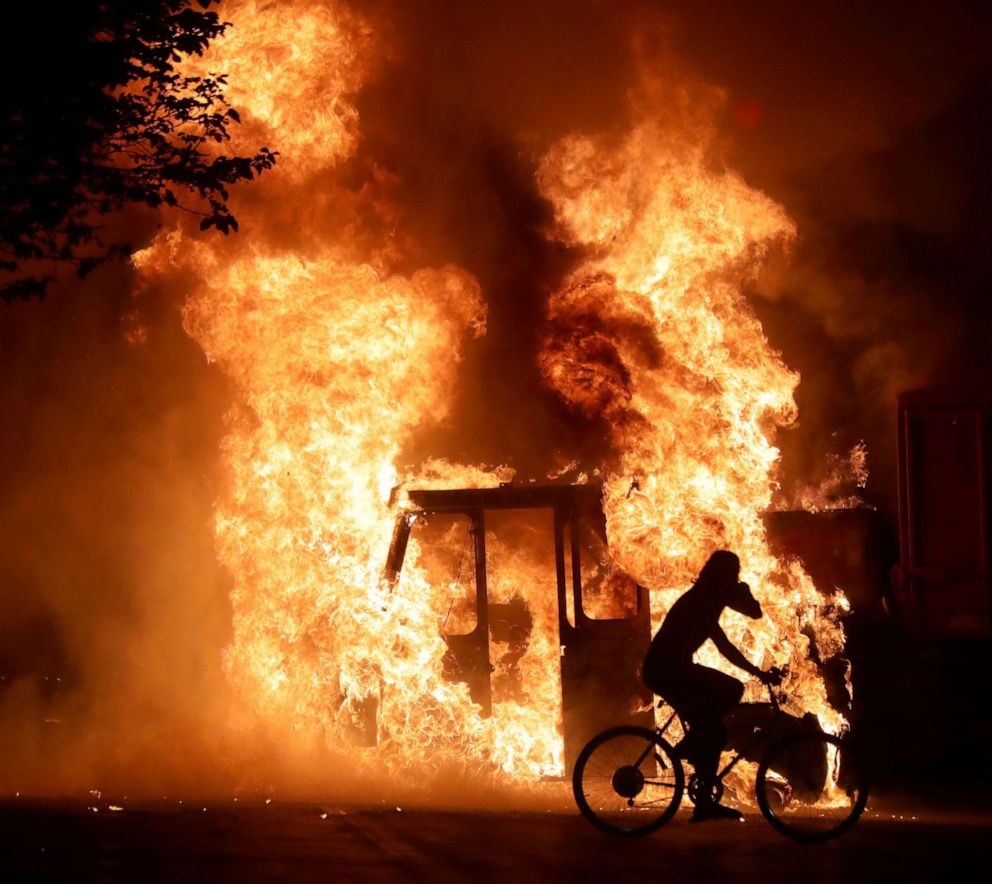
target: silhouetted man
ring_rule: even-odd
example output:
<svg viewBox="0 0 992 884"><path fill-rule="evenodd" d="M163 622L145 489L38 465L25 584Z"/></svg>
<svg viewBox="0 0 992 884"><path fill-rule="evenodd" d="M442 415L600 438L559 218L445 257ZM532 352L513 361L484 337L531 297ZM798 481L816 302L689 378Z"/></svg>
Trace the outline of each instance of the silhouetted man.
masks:
<svg viewBox="0 0 992 884"><path fill-rule="evenodd" d="M692 762L701 787L692 818L693 823L709 819L741 819L741 814L713 800L711 794L726 736L723 719L727 712L740 702L744 685L733 677L693 662L693 655L707 639L712 639L717 648L727 660L767 684L779 683L781 675L774 667L766 673L751 663L730 641L718 624L723 608L728 607L756 620L763 615L747 584L739 581L739 559L733 552L721 550L713 553L702 569L694 585L675 602L652 641L644 662L643 675L645 683L678 711L692 734L679 744L680 753Z"/></svg>

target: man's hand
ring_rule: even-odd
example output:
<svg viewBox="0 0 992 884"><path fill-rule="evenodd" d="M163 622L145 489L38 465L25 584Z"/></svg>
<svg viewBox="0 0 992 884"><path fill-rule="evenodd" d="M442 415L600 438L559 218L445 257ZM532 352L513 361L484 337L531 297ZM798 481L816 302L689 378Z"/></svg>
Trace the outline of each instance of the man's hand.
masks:
<svg viewBox="0 0 992 884"><path fill-rule="evenodd" d="M760 674L759 678L763 684L774 687L780 685L783 679L783 671L779 668L773 666L768 670Z"/></svg>

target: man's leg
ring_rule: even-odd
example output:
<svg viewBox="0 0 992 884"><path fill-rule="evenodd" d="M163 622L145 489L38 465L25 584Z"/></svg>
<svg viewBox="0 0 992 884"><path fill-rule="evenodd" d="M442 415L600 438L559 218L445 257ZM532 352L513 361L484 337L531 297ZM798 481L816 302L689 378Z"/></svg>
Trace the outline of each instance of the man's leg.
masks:
<svg viewBox="0 0 992 884"><path fill-rule="evenodd" d="M744 690L744 685L737 679L717 670L693 664L693 676L696 687L697 694L705 697L706 708L721 719L733 708L740 703Z"/></svg>
<svg viewBox="0 0 992 884"><path fill-rule="evenodd" d="M679 705L680 712L688 722L692 733L691 747L699 762L694 764L698 773L715 778L720 756L726 742L726 729L723 722L725 715L740 702L743 692L743 685L732 677L713 669L694 664L688 674L690 688L684 692Z"/></svg>
<svg viewBox="0 0 992 884"><path fill-rule="evenodd" d="M740 814L729 808L724 808L710 798L710 791L716 783L720 757L726 743L727 734L723 719L727 712L739 702L743 692L743 685L734 678L706 667L694 666L694 708L689 716L689 722L692 733L695 759L691 759L700 782L700 796L693 815L693 821L717 818L741 819Z"/></svg>

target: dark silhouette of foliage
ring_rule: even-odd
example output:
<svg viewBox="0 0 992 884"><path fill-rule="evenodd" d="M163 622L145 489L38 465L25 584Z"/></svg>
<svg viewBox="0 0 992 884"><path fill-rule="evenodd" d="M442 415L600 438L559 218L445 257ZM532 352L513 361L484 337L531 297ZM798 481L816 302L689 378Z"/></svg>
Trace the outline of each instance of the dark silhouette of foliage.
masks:
<svg viewBox="0 0 992 884"><path fill-rule="evenodd" d="M24 8L3 13L0 106L0 293L6 301L43 294L59 264L70 262L82 277L104 262L129 255L131 243L103 241L105 216L130 204L176 207L202 215L201 229L214 228L226 234L239 226L227 205L230 185L252 179L273 165L277 156L264 147L252 156L219 155L216 146L229 140L229 127L241 121L224 96L225 75L185 76L177 67L185 56L198 55L229 26L211 8L218 0L81 0L63 5L18 4Z"/></svg>

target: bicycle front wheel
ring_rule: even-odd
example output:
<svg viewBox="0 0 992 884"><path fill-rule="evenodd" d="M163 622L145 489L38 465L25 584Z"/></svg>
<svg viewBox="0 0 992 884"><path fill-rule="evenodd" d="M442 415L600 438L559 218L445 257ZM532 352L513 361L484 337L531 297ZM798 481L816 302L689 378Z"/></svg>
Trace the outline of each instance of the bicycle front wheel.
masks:
<svg viewBox="0 0 992 884"><path fill-rule="evenodd" d="M622 726L605 731L592 739L579 754L572 776L574 798L584 817L596 827L613 835L624 836L644 835L659 828L671 819L678 809L684 786L683 768L669 744L655 732L635 726Z"/></svg>
<svg viewBox="0 0 992 884"><path fill-rule="evenodd" d="M868 783L864 766L845 740L831 734L811 733L787 738L771 747L760 763L756 778L756 796L760 809L770 824L785 835L801 841L822 841L838 836L852 827L864 810L868 799Z"/></svg>

